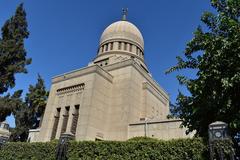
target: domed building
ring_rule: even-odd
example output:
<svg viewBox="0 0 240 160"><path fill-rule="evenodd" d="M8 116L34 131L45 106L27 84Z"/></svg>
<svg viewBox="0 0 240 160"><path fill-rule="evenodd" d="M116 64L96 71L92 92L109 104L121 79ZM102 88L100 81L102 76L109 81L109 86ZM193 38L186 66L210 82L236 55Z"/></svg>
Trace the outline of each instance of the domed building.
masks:
<svg viewBox="0 0 240 160"><path fill-rule="evenodd" d="M137 136L147 136L162 139L182 138L187 136L184 128L178 128L182 120L170 120L166 118L169 113L169 96L166 92L152 77L144 61L144 40L142 34L136 26L126 20L125 13L122 20L113 23L104 30L101 36L96 58L86 67L56 76L52 78L52 84L45 112L40 129L30 131L30 141L48 141L59 138L63 132L74 136L76 140L125 140Z"/></svg>

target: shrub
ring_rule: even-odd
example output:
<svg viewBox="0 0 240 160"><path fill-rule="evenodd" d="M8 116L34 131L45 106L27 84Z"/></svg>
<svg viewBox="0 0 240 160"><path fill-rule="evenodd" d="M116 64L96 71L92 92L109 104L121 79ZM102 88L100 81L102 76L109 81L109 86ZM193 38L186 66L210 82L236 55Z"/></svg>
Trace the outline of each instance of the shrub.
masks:
<svg viewBox="0 0 240 160"><path fill-rule="evenodd" d="M128 140L129 141L139 141L137 142L146 141L153 141L154 142L159 141L159 140L155 138L145 137L134 137Z"/></svg>
<svg viewBox="0 0 240 160"><path fill-rule="evenodd" d="M69 159L73 160L82 159L107 159L114 160L125 159L123 160L142 159L177 160L185 160L189 159L194 160L202 160L207 147L206 147L201 139L182 139L166 141L151 139L152 140L143 141L142 138L136 138L137 141L132 140L125 142L109 141L89 142L91 141L78 142L74 142L70 143L68 150L68 155Z"/></svg>
<svg viewBox="0 0 240 160"><path fill-rule="evenodd" d="M35 143L17 142L12 142L5 144L0 150L0 159L3 160L55 160L55 152L57 143L56 142L52 142L40 143L41 142Z"/></svg>
<svg viewBox="0 0 240 160"><path fill-rule="evenodd" d="M216 140L212 143L213 145L213 154L214 158L219 159L221 158L219 157L222 153L222 157L223 155L224 159L229 160L233 158L231 156L235 155L234 154L233 142L229 139L225 139L227 140Z"/></svg>
<svg viewBox="0 0 240 160"><path fill-rule="evenodd" d="M145 160L143 159L174 160L202 160L207 147L203 143L202 139L179 139L166 141L148 138L144 138L138 137L125 142L113 141L82 141L78 142L74 141L69 142L67 156L69 160L76 160L83 159L90 160L94 159L105 160L117 160L122 159L127 160L138 159ZM4 145L0 151L0 160L54 160L56 151L57 142L55 140L54 142L38 143L8 143Z"/></svg>

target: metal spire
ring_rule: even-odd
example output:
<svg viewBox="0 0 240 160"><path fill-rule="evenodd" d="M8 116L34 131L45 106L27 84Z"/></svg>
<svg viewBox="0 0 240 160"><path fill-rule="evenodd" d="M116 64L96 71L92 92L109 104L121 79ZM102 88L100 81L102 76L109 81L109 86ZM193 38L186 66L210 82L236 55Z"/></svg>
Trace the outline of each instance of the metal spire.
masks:
<svg viewBox="0 0 240 160"><path fill-rule="evenodd" d="M122 20L125 21L126 21L126 19L128 12L128 8L126 8L124 9L123 7L122 12Z"/></svg>

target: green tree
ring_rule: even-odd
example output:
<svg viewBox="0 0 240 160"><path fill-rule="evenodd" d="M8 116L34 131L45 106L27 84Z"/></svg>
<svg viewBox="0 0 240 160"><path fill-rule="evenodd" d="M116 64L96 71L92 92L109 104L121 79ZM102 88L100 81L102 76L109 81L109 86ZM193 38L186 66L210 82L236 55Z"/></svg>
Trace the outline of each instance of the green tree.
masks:
<svg viewBox="0 0 240 160"><path fill-rule="evenodd" d="M11 141L26 141L28 137L29 129L33 129L39 127L39 123L44 113L45 108L48 95L48 92L45 87L44 81L40 75L38 75L37 83L35 85L31 85L30 84L28 93L27 93L25 98L25 102L22 101L22 99L18 99L19 104L14 108L13 113L15 120L16 127L12 130Z"/></svg>
<svg viewBox="0 0 240 160"><path fill-rule="evenodd" d="M13 16L8 20L7 20L2 28L2 38L0 38L0 90L0 94L2 94L8 90L9 88L13 88L15 85L15 74L18 73L27 73L26 65L30 64L31 63L31 59L27 59L26 56L26 52L24 46L24 39L28 38L29 33L27 29L27 25L26 16L25 10L23 8L23 4L20 4L17 8L14 16ZM11 108L7 106L13 106L10 104L6 104L6 102L10 102L11 97L12 96L8 95L0 98L0 121L5 120L6 116L8 116L11 112L12 108Z"/></svg>
<svg viewBox="0 0 240 160"><path fill-rule="evenodd" d="M32 128L36 128L39 127L39 123L44 113L47 100L49 94L45 87L44 81L40 75L38 75L38 79L36 84L34 85L30 85L29 87L29 91L26 95L25 101L29 108L33 110L34 115L35 119L35 123L33 124Z"/></svg>
<svg viewBox="0 0 240 160"><path fill-rule="evenodd" d="M0 98L0 110L1 108L0 115L0 122L5 120L6 116L10 116L14 109L19 108L22 102L21 97L20 99L22 92L22 90L19 90L15 92L12 96L9 94L5 95L7 96L1 97Z"/></svg>
<svg viewBox="0 0 240 160"><path fill-rule="evenodd" d="M10 141L19 141L23 142L27 140L29 131L34 123L34 114L30 108L28 107L26 103L21 100L23 99L21 99L19 104L17 108L16 106L13 111L13 113L15 120L15 124L16 126L10 130L11 132Z"/></svg>
<svg viewBox="0 0 240 160"><path fill-rule="evenodd" d="M173 111L175 116L177 116L183 120L183 125L189 128L188 132L195 130L197 131L197 135L207 137L208 125L215 121L223 121L229 124L230 132L234 136L240 129L240 17L239 19L240 11L240 0L211 0L211 5L216 9L217 14L206 12L202 15L201 20L207 27L207 29L203 30L200 25L195 32L192 40L187 44L184 57L177 56L178 61L177 65L169 69L166 73L177 71L184 69L192 69L197 71L196 78L190 78L180 75L176 76L180 83L180 84L185 85L192 95L187 96L179 92L177 99L177 104Z"/></svg>

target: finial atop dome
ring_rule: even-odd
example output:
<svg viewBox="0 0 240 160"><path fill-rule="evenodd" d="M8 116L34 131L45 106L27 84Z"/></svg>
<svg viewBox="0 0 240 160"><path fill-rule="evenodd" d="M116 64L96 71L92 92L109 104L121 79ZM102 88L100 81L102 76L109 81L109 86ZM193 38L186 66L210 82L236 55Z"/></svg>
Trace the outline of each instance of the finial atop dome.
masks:
<svg viewBox="0 0 240 160"><path fill-rule="evenodd" d="M126 19L128 12L128 8L126 8L124 9L123 7L122 12L122 20L125 21L126 21Z"/></svg>

